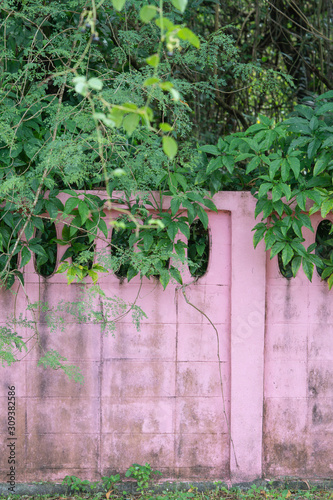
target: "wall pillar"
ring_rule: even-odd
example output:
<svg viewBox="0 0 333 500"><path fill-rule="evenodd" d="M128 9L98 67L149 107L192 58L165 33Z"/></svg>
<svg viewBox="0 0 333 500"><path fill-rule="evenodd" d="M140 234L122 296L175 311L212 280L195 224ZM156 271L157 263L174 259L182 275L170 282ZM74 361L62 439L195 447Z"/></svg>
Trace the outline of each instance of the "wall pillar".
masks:
<svg viewBox="0 0 333 500"><path fill-rule="evenodd" d="M231 234L231 343L231 405L230 426L232 440L230 462L231 483L253 480L262 476L262 435L263 413L264 357L265 315L265 299L266 257L263 243L254 250L252 229L256 223L254 218L255 200L250 193L242 193L237 205L231 208Z"/></svg>

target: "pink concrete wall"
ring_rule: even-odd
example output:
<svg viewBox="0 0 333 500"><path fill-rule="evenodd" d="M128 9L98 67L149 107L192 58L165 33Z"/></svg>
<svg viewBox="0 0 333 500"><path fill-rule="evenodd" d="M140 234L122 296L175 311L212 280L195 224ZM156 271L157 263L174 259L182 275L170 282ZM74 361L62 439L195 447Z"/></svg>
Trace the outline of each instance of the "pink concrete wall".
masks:
<svg viewBox="0 0 333 500"><path fill-rule="evenodd" d="M16 387L16 481L61 480L67 474L93 479L116 472L123 472L133 463L148 463L163 473L163 479L216 479L234 482L252 480L262 476L293 475L329 477L333 476L332 413L333 340L330 336L332 321L330 307L332 294L318 276L309 284L300 270L296 279L288 281L279 274L277 259L269 261L261 244L255 251L252 244L255 201L249 193L219 193L215 198L219 212L209 214L211 249L208 270L204 276L186 288L188 299L208 316L216 327L217 333L205 317L185 302L182 292L172 283L164 292L155 279L144 280L137 302L148 316L138 334L128 316L119 323L114 336L103 336L99 325L76 322L72 315L64 315L66 331L50 333L42 313L39 318L42 345L45 350L56 349L82 368L85 378L84 386L70 382L62 372L37 368L38 347L15 366L0 369L0 437L3 447L0 457L1 483L8 473L7 440L7 386ZM57 275L44 279L35 274L32 262L25 273L25 289L30 298L54 305L61 299L76 301L79 291L78 284L67 286L65 276ZM101 278L101 286L107 294L133 301L138 294L139 280L121 283L113 274ZM2 291L0 295L1 323L5 322L5 314L14 310L28 315L23 290L19 288L17 297ZM224 398L222 402L217 349L217 334ZM184 277L190 282L189 272L184 269ZM309 244L314 238L313 233L308 233Z"/></svg>
<svg viewBox="0 0 333 500"><path fill-rule="evenodd" d="M265 358L264 411L264 470L267 475L293 475L316 478L333 478L333 416L332 407L333 385L333 314L332 307L333 295L326 283L322 281L315 269L312 282L310 284L301 269L295 279L289 280L283 279L279 273L276 258L267 263L266 304L267 304ZM303 232L308 245L315 241L315 235L308 230ZM311 218L315 233L321 218L317 214Z"/></svg>

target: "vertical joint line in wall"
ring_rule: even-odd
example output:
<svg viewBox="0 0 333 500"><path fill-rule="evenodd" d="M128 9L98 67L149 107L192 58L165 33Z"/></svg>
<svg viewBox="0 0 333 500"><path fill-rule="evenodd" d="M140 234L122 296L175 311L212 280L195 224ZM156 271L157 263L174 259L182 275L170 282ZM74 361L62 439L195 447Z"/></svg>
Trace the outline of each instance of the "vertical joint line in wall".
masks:
<svg viewBox="0 0 333 500"><path fill-rule="evenodd" d="M98 404L99 412L99 441L98 464L97 463L99 475L102 475L102 471L101 469L102 465L101 461L102 451L101 447L102 445L102 390L103 368L103 355L104 339L104 335L100 328L101 341L100 339L100 348L99 371L98 375L99 385L99 389L98 387L99 395L99 406ZM103 306L101 302L101 308L103 313Z"/></svg>
<svg viewBox="0 0 333 500"><path fill-rule="evenodd" d="M264 296L265 305L264 316L264 335L263 350L262 354L263 358L263 366L262 395L262 404L261 433L261 475L263 478L264 468L264 429L265 407L265 384L266 362L266 348L267 342L266 344L267 328L267 274L268 258L268 254L265 254L265 284L264 289L265 287Z"/></svg>
<svg viewBox="0 0 333 500"><path fill-rule="evenodd" d="M179 323L179 297L178 290L176 287L175 292L176 318L176 324L175 355L175 375L174 398L174 402L173 421L174 443L174 472L176 469L177 443L176 435L177 435L176 421L177 413L177 396L178 398L177 390L177 386L178 364L178 345Z"/></svg>
<svg viewBox="0 0 333 500"><path fill-rule="evenodd" d="M226 411L226 407L225 400L223 383L221 367L220 348L219 334L217 328L207 314L191 302L189 300L186 294L185 287L190 285L191 283L180 286L186 303L192 307L204 316L208 321L214 330L215 331L217 346L217 354L219 373L219 377L221 393L222 404L222 408L226 424L231 446L234 456L236 467L239 468L239 465L237 459L236 452L233 439L232 439L230 422Z"/></svg>

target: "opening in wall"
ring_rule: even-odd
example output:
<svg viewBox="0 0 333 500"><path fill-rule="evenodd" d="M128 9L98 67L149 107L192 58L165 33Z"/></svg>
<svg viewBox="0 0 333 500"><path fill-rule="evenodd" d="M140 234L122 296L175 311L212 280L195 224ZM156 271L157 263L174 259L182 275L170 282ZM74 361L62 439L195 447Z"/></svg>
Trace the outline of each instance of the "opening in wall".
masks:
<svg viewBox="0 0 333 500"><path fill-rule="evenodd" d="M291 261L284 265L282 259L282 252L278 253L278 260L279 270L283 277L287 278L285 279L290 279L293 277L292 266Z"/></svg>
<svg viewBox="0 0 333 500"><path fill-rule="evenodd" d="M206 273L208 266L210 249L210 245L209 230L204 228L203 224L198 218L190 225L190 237L188 241L188 250L189 268L190 272L193 277L202 277Z"/></svg>
<svg viewBox="0 0 333 500"><path fill-rule="evenodd" d="M333 267L333 226L331 221L327 220L322 220L319 224L317 228L316 235L316 241L315 239L317 245L315 250L315 254L319 256L324 262L324 267L322 268L316 266L317 271L319 275L326 279L325 272L323 276L324 270L329 267Z"/></svg>
<svg viewBox="0 0 333 500"><path fill-rule="evenodd" d="M96 245L94 243L94 236L93 232L89 233L86 231L65 225L62 232L62 236L64 241L70 245L65 252L61 260L62 261L66 260L67 258L71 258L73 263L79 264L83 266L87 266L88 269L91 269L93 264Z"/></svg>
<svg viewBox="0 0 333 500"><path fill-rule="evenodd" d="M56 241L55 241L57 237L55 224L47 220L43 220L43 230L39 229L36 232L35 237L40 240L40 245L45 253L43 254L41 253L35 254L35 268L37 273L43 277L47 277L51 276L54 272L56 267L57 257L57 245Z"/></svg>
<svg viewBox="0 0 333 500"><path fill-rule="evenodd" d="M128 226L124 228L114 228L112 232L111 243L111 257L112 267L116 276L121 279L126 278L129 269L131 264L130 256L131 252L130 246L129 239L132 234L132 228ZM118 222L119 222L123 219L119 219Z"/></svg>

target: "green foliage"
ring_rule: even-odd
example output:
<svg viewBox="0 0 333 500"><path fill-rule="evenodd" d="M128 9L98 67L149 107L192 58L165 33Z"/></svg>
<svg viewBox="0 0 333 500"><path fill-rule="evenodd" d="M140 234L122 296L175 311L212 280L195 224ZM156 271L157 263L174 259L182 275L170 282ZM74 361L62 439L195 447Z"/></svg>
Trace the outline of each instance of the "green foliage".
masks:
<svg viewBox="0 0 333 500"><path fill-rule="evenodd" d="M108 492L113 490L116 484L121 482L120 474L114 474L116 475L106 476L102 477L103 486L106 491Z"/></svg>
<svg viewBox="0 0 333 500"><path fill-rule="evenodd" d="M244 175L252 177L253 192L257 200L255 212L256 217L261 215L262 219L255 227L254 242L255 247L264 238L266 250L270 250L271 258L278 254L282 266L290 278L290 271L295 277L301 264L307 277L311 282L314 265L321 269L331 264L318 252L314 253L317 242L305 249L303 229L313 231L310 218L306 211L308 201L312 204L309 214L321 211L322 217L326 217L333 207L331 182L333 162L329 149L333 128L333 92L330 91L317 98L312 106L298 105L287 120L277 123L260 115L258 123L250 127L246 132L230 135L220 142L220 147L215 150L210 147L210 152L215 155L208 165L207 172L215 168L214 160L219 160L224 169L230 164L230 172L243 171ZM326 269L324 277L329 277L331 273ZM333 280L329 278L330 288Z"/></svg>
<svg viewBox="0 0 333 500"><path fill-rule="evenodd" d="M70 476L68 475L63 479L62 484L67 486L70 493L74 493L73 494L81 492L86 492L90 490L94 490L96 487L97 483L91 483L90 481L86 480L82 480L79 478L75 476Z"/></svg>
<svg viewBox="0 0 333 500"><path fill-rule="evenodd" d="M40 358L37 364L38 366L42 365L44 368L49 367L55 370L62 369L69 379L73 379L76 382L83 384L84 378L80 370L77 366L73 365L66 364L67 359L59 354L56 350L51 350L47 352L46 351L45 355Z"/></svg>
<svg viewBox="0 0 333 500"><path fill-rule="evenodd" d="M125 477L135 479L137 482L137 490L141 493L145 492L143 491L148 488L153 475L162 475L160 471L154 471L148 463L145 463L145 465L136 464L132 464L132 466L125 472Z"/></svg>
<svg viewBox="0 0 333 500"><path fill-rule="evenodd" d="M26 344L21 336L17 332L15 329L15 321L11 321L6 325L0 327L0 359L2 366L10 365L18 360L17 355L23 350L28 351Z"/></svg>

